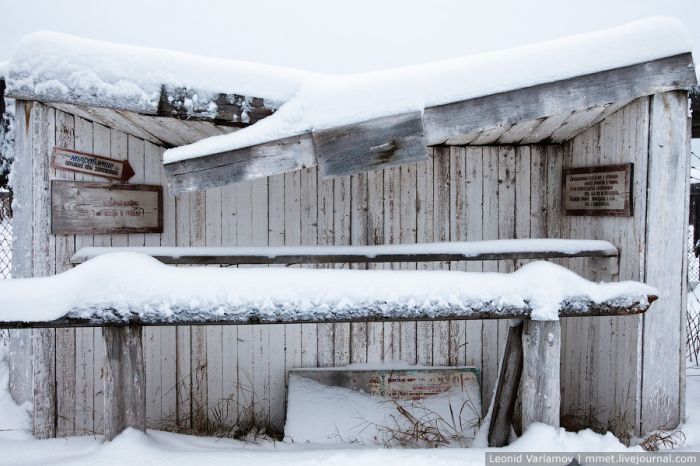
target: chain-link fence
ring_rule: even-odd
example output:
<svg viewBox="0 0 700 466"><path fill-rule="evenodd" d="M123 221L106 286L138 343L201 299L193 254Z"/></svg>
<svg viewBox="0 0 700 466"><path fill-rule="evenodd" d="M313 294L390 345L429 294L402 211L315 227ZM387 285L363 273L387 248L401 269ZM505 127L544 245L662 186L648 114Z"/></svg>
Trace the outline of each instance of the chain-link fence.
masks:
<svg viewBox="0 0 700 466"><path fill-rule="evenodd" d="M0 191L0 279L11 278L12 250L12 226L11 193L6 191Z"/></svg>

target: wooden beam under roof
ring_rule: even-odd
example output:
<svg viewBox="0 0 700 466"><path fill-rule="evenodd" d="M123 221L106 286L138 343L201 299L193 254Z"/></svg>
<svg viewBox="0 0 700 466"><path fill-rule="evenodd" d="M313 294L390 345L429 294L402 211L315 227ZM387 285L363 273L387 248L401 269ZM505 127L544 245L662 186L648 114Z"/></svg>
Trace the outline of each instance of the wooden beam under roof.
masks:
<svg viewBox="0 0 700 466"><path fill-rule="evenodd" d="M379 169L424 159L427 154L417 144L436 145L445 143L494 144L501 138L512 143L541 143L525 133L533 120L532 133L541 135L545 142L562 142L580 133L626 103L636 98L677 89L689 89L697 83L691 53L679 55L515 90L428 108L420 115L416 113L384 117L340 127L316 131L295 137L165 165L171 193L176 194L204 189L258 177L264 177L318 164L322 176L331 177L354 174L373 169ZM313 141L312 145L301 145L302 141ZM256 157L264 157L264 163L259 162ZM288 143L297 137L298 144Z"/></svg>
<svg viewBox="0 0 700 466"><path fill-rule="evenodd" d="M437 145L457 136L488 128L492 128L579 110L583 110L622 101L628 101L638 97L679 89L688 89L697 84L691 53L684 53L679 55L548 83L429 108L425 109L423 122L428 145Z"/></svg>

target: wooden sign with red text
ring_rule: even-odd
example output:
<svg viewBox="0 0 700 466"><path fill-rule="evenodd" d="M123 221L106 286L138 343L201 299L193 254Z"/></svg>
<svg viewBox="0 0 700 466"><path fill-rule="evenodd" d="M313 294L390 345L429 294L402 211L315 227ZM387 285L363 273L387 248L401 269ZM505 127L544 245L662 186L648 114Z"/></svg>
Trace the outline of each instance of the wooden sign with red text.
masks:
<svg viewBox="0 0 700 466"><path fill-rule="evenodd" d="M117 180L123 183L129 180L135 173L127 160L118 160L58 147L54 147L53 155L51 161L52 168L67 170Z"/></svg>

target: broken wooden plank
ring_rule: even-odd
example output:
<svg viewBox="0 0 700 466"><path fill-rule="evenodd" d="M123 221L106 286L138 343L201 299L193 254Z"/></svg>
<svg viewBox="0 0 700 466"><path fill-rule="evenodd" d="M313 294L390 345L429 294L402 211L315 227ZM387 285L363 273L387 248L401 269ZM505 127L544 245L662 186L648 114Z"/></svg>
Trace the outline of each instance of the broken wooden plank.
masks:
<svg viewBox="0 0 700 466"><path fill-rule="evenodd" d="M325 178L349 175L367 171L387 168L403 164L427 160L429 157L424 138L423 125L421 112L414 112L398 115L378 118L354 124L313 132L313 141L321 176Z"/></svg>
<svg viewBox="0 0 700 466"><path fill-rule="evenodd" d="M531 259L585 257L618 257L618 249L608 241L586 240L537 239L533 240L508 240L457 242L420 243L415 245L339 246L307 247L301 246L261 247L94 247L82 248L71 257L71 263L78 264L101 255L116 252L134 252L149 255L166 264L219 264L230 265L253 264L294 264L404 262L465 261Z"/></svg>
<svg viewBox="0 0 700 466"><path fill-rule="evenodd" d="M143 354L142 331L141 326L125 326L103 328L103 338L105 346L104 383L104 437L107 441L111 440L128 427L146 432L146 387L145 370Z"/></svg>
<svg viewBox="0 0 700 466"><path fill-rule="evenodd" d="M523 364L523 349L522 338L523 326L521 321L509 327L505 350L492 411L488 435L488 447L501 447L507 445L513 419L516 399L521 379Z"/></svg>
<svg viewBox="0 0 700 466"><path fill-rule="evenodd" d="M696 79L691 53L685 53L674 56L558 81L428 108L424 112L424 124L427 143L431 145L440 144L461 134L467 134L477 130L526 121L622 101L675 89L684 89L696 85Z"/></svg>
<svg viewBox="0 0 700 466"><path fill-rule="evenodd" d="M556 427L560 426L560 359L561 327L559 321L547 321L527 320L524 325L522 342L523 346L523 367L521 383L522 413L522 424L523 432L530 425L537 422Z"/></svg>
<svg viewBox="0 0 700 466"><path fill-rule="evenodd" d="M257 145L236 150L169 163L164 165L170 194L174 195L216 187L240 181L263 177L316 166L316 159L311 135L307 133L273 142Z"/></svg>

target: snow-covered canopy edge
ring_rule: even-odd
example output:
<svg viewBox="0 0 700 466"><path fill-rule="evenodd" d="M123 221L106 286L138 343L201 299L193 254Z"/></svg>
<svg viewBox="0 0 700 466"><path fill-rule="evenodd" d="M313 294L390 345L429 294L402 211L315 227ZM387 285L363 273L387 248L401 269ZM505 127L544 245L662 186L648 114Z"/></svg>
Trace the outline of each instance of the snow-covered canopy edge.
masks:
<svg viewBox="0 0 700 466"><path fill-rule="evenodd" d="M432 107L618 68L690 52L693 44L680 20L666 17L655 17L614 28L493 52L413 66L353 75L309 75L303 81L297 93L272 116L238 132L207 138L189 145L170 149L164 153L164 163L170 163L233 150L291 137L310 132L365 121L379 117L419 112Z"/></svg>
<svg viewBox="0 0 700 466"><path fill-rule="evenodd" d="M241 131L208 138L190 145L168 150L163 159L167 163L233 150L326 128L363 121L382 116L421 111L425 108L602 71L689 52L691 43L681 22L672 18L657 17L602 31L472 56L376 72L345 75L326 75L254 63L191 55L177 52L97 41L51 32L32 33L21 40L5 67L8 95L29 100L89 102L93 105L155 113L164 88L185 94L180 103L205 113L215 111L217 94L255 97L271 102L270 108L280 107L278 112Z"/></svg>
<svg viewBox="0 0 700 466"><path fill-rule="evenodd" d="M328 322L336 321L441 319L448 318L498 318L527 317L544 320L556 320L561 315L617 315L644 312L657 293L654 288L637 282L593 283L560 266L546 262L533 262L510 274L445 271L401 271L322 269L256 268L237 269L200 267L181 268L164 265L147 256L131 253L115 253L97 257L68 271L50 277L4 280L0 282L0 323L61 322L74 325L185 323Z"/></svg>

